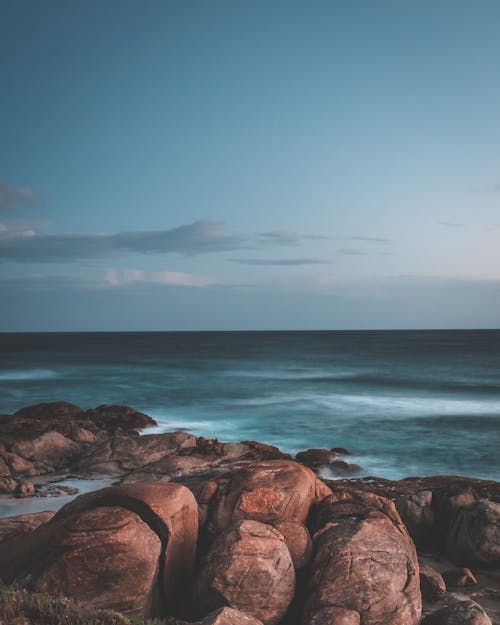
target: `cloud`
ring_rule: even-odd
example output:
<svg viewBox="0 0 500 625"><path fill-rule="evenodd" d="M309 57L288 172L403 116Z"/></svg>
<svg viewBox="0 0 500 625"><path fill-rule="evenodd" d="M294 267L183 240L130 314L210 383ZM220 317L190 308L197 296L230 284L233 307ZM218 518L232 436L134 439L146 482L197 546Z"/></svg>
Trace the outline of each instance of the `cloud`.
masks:
<svg viewBox="0 0 500 625"><path fill-rule="evenodd" d="M451 228L464 227L465 224L464 223L445 221L439 221L438 224L442 226Z"/></svg>
<svg viewBox="0 0 500 625"><path fill-rule="evenodd" d="M329 264L330 261L321 260L319 259L303 258L281 259L246 258L229 258L228 261L243 265L270 266L288 266L311 265Z"/></svg>
<svg viewBox="0 0 500 625"><path fill-rule="evenodd" d="M329 236L317 234L301 234L289 229L277 229L270 231L257 233L257 236L262 240L283 245L297 245L303 240L330 240Z"/></svg>
<svg viewBox="0 0 500 625"><path fill-rule="evenodd" d="M353 236L349 239L355 241L360 241L368 243L374 243L383 244L390 243L392 239L384 237L362 236Z"/></svg>
<svg viewBox="0 0 500 625"><path fill-rule="evenodd" d="M129 269L121 270L109 268L105 271L104 282L106 285L114 287L143 282L143 283L158 284L171 286L194 287L199 288L213 285L214 281L210 277L188 273L165 271L146 271L138 269Z"/></svg>
<svg viewBox="0 0 500 625"><path fill-rule="evenodd" d="M40 203L40 197L29 188L17 187L9 185L3 182L0 182L0 212L11 212L27 205L34 205Z"/></svg>
<svg viewBox="0 0 500 625"><path fill-rule="evenodd" d="M292 230L284 229L278 229L267 232L262 232L257 234L260 238L269 240L277 243L289 245L294 245L298 244L302 236Z"/></svg>
<svg viewBox="0 0 500 625"><path fill-rule="evenodd" d="M358 256L361 255L365 255L365 252L362 251L358 249L352 248L341 248L337 250L339 254L348 255Z"/></svg>
<svg viewBox="0 0 500 625"><path fill-rule="evenodd" d="M0 259L27 262L55 262L115 256L130 253L153 254L169 254L194 255L243 249L249 246L248 239L228 233L225 223L214 221L198 221L193 223L167 230L127 232L108 235L102 234L63 234L37 235L33 232L31 236L16 234L0 237Z"/></svg>

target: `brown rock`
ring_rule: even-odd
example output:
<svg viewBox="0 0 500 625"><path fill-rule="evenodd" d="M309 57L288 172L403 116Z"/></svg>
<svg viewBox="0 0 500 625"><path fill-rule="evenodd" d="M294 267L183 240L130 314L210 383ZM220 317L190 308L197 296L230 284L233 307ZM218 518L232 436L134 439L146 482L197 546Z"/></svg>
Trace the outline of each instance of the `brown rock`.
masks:
<svg viewBox="0 0 500 625"><path fill-rule="evenodd" d="M7 461L10 466L13 475L28 475L30 476L35 475L38 473L33 463L13 453L7 452L4 455L5 460Z"/></svg>
<svg viewBox="0 0 500 625"><path fill-rule="evenodd" d="M455 568L447 570L443 573L443 578L448 586L457 587L461 587L472 586L477 584L477 580L472 572L469 568L461 567L463 568Z"/></svg>
<svg viewBox="0 0 500 625"><path fill-rule="evenodd" d="M215 534L237 520L250 519L272 524L277 521L297 520L305 524L311 505L315 500L317 484L315 475L311 470L297 463L286 460L242 463L240 468L229 473L218 479L219 488L211 500L208 525L210 531Z"/></svg>
<svg viewBox="0 0 500 625"><path fill-rule="evenodd" d="M117 435L92 446L84 452L78 463L77 471L87 473L104 473L114 475L120 475L154 463L165 457L195 446L197 437L184 432L174 432L170 433L146 435L142 436ZM140 479L130 481L141 481Z"/></svg>
<svg viewBox="0 0 500 625"><path fill-rule="evenodd" d="M79 449L77 445L72 441L56 431L49 431L35 438L21 441L13 445L12 452L37 464L44 464L55 469L62 468L68 465L75 456Z"/></svg>
<svg viewBox="0 0 500 625"><path fill-rule="evenodd" d="M86 411L85 416L94 422L97 426L110 432L114 432L118 429L126 431L135 431L157 425L156 421L147 415L127 406L109 405L102 405Z"/></svg>
<svg viewBox="0 0 500 625"><path fill-rule="evenodd" d="M420 565L420 586L423 599L432 602L439 600L446 592L446 585L445 581L440 573L428 565Z"/></svg>
<svg viewBox="0 0 500 625"><path fill-rule="evenodd" d="M14 415L19 418L23 418L29 420L37 420L42 421L54 418L69 420L77 419L83 416L84 411L79 407L71 403L70 402L59 402L41 403L25 407L17 411Z"/></svg>
<svg viewBox="0 0 500 625"><path fill-rule="evenodd" d="M48 511L35 513L19 515L16 516L0 518L0 542L11 539L21 534L26 534L32 531L42 524L46 523L52 519L56 512Z"/></svg>
<svg viewBox="0 0 500 625"><path fill-rule="evenodd" d="M274 527L282 534L291 556L295 569L298 570L303 568L310 562L312 554L312 541L308 530L300 521L292 520L287 521L278 521L274 523Z"/></svg>
<svg viewBox="0 0 500 625"><path fill-rule="evenodd" d="M22 481L17 484L15 491L15 496L19 498L31 497L35 495L35 487L33 483L28 481Z"/></svg>
<svg viewBox="0 0 500 625"><path fill-rule="evenodd" d="M34 584L35 590L74 599L93 608L107 608L133 615L147 615L156 610L152 604L159 601L154 592L158 574L158 563L162 549L160 538L151 529L137 514L119 507L100 507L65 519L63 523L58 523L57 532L49 543L49 557L38 563L43 568L37 575Z"/></svg>
<svg viewBox="0 0 500 625"><path fill-rule="evenodd" d="M404 495L396 499L396 507L412 538L417 546L431 544L437 541L434 514L432 507L432 501L433 493L429 490L424 490L408 495Z"/></svg>
<svg viewBox="0 0 500 625"><path fill-rule="evenodd" d="M479 563L489 565L500 565L500 503L487 500L477 500L467 505L463 505L456 511L446 536L446 552L453 561L458 564L466 564Z"/></svg>
<svg viewBox="0 0 500 625"><path fill-rule="evenodd" d="M282 535L275 529L265 524L250 520L238 522L219 535L202 561L198 578L195 587L195 603L200 611L211 610L224 605L238 609L261 621L265 625L274 625L285 615L294 595L295 585L295 575L292 560Z"/></svg>
<svg viewBox="0 0 500 625"><path fill-rule="evenodd" d="M180 599L191 578L196 546L198 513L195 499L188 489L178 484L162 483L147 483L108 488L82 495L62 508L52 520L25 537L18 537L5 543L0 551L0 576L7 584L31 579L36 588L49 589L94 606L111 608L136 614L157 614L160 608L171 611Z"/></svg>
<svg viewBox="0 0 500 625"><path fill-rule="evenodd" d="M0 494L14 494L17 487L18 482L13 478L0 477Z"/></svg>
<svg viewBox="0 0 500 625"><path fill-rule="evenodd" d="M96 434L89 430L76 424L72 424L69 435L70 438L77 443L86 444L90 444L95 442L99 439Z"/></svg>
<svg viewBox="0 0 500 625"><path fill-rule="evenodd" d="M334 460L329 466L330 471L339 476L346 475L353 475L362 471L362 468L358 465L353 463L349 463L342 460Z"/></svg>
<svg viewBox="0 0 500 625"><path fill-rule="evenodd" d="M332 448L331 451L339 455L351 455L351 452L345 448L341 447L334 447L336 448Z"/></svg>
<svg viewBox="0 0 500 625"><path fill-rule="evenodd" d="M5 450L0 450L0 477L5 477L10 476L11 472L9 467L4 456Z"/></svg>
<svg viewBox="0 0 500 625"><path fill-rule="evenodd" d="M304 625L320 625L332 623L361 623L365 625L415 625L421 621L421 599L419 586L418 563L414 546L392 502L372 494L353 490L337 492L320 503L316 512L313 525L317 531L313 537L314 553L308 585L308 592L302 621Z"/></svg>
<svg viewBox="0 0 500 625"><path fill-rule="evenodd" d="M422 621L422 625L492 625L491 620L483 609L478 604L471 600L466 600L456 601L450 601L450 604L429 615Z"/></svg>
<svg viewBox="0 0 500 625"><path fill-rule="evenodd" d="M201 621L200 625L262 625L262 623L249 615L229 607L223 607L211 613Z"/></svg>
<svg viewBox="0 0 500 625"><path fill-rule="evenodd" d="M313 448L296 454L295 460L313 469L323 465L329 465L335 458L335 453L330 450L322 448L317 449Z"/></svg>

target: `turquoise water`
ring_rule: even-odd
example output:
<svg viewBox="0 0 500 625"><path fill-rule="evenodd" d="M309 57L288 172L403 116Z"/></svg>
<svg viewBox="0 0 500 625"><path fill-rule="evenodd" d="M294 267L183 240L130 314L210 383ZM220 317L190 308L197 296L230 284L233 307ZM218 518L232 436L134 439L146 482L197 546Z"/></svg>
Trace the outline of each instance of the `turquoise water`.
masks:
<svg viewBox="0 0 500 625"><path fill-rule="evenodd" d="M460 474L500 480L500 331L450 331L380 332L274 332L1 334L0 411L6 413L37 402L67 400L86 408L105 403L128 404L153 416L160 424L159 430L185 429L197 434L228 440L258 439L292 452L315 446L328 447L341 446L349 448L366 473L397 479L408 475Z"/></svg>

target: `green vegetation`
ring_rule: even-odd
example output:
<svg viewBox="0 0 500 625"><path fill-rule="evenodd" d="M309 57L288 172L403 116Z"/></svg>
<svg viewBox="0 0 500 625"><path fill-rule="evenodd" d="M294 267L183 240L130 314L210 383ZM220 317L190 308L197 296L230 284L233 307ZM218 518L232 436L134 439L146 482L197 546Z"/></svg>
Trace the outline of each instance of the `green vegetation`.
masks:
<svg viewBox="0 0 500 625"><path fill-rule="evenodd" d="M156 619L143 619L125 616L117 612L109 610L92 610L64 598L57 598L49 595L29 592L25 590L11 587L0 586L0 623L7 625L11 622L22 623L21 618L27 619L25 625L181 625L180 621L173 619L160 620Z"/></svg>

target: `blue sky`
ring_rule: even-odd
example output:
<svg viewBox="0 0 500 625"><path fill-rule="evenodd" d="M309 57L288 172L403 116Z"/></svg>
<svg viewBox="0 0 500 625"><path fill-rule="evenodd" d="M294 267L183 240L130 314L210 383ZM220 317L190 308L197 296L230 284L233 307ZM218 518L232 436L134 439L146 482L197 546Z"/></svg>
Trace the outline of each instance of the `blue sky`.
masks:
<svg viewBox="0 0 500 625"><path fill-rule="evenodd" d="M0 280L2 292L0 330L114 330L419 328L500 327L500 3L493 1L263 1L58 1L4 0L0 8Z"/></svg>

